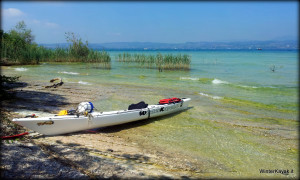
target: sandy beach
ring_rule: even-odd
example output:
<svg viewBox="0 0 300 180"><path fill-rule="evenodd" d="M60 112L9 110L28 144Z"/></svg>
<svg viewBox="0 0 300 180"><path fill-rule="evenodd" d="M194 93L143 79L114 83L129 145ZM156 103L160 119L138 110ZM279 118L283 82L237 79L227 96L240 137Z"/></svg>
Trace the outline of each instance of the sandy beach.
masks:
<svg viewBox="0 0 300 180"><path fill-rule="evenodd" d="M120 178L124 179L141 178L161 178L184 179L201 177L201 170L193 166L191 160L179 158L179 155L148 149L139 146L139 144L129 138L123 138L118 135L119 132L135 126L133 122L122 126L104 128L93 131L84 131L58 136L46 136L36 133L30 133L25 139L16 141L2 141L1 166L1 176L12 178ZM97 98L107 98L112 94L123 92L121 87L104 87L101 89L86 88L77 84L66 83L56 88L44 88L51 83L38 83L23 79L23 83L16 84L9 92L13 94L15 98L9 99L3 102L6 112L11 112L7 115L11 119L17 116L23 116L24 112L34 112L57 113L62 109L68 109L77 108L78 102L85 101L91 101Z"/></svg>

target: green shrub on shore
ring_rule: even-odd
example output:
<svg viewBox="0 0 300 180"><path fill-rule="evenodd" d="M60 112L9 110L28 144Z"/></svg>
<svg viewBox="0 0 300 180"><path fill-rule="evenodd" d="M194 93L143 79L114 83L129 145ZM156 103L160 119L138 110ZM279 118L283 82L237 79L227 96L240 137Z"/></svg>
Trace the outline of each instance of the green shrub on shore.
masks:
<svg viewBox="0 0 300 180"><path fill-rule="evenodd" d="M39 57L36 52L38 48L37 44L33 42L34 38L35 37L31 34L31 30L26 28L24 21L20 21L15 27L15 28L6 33L5 33L2 29L0 33L1 37L1 64L38 64L39 62Z"/></svg>
<svg viewBox="0 0 300 180"><path fill-rule="evenodd" d="M34 38L35 37L31 34L31 30L26 28L25 22L21 21L15 27L15 28L6 33L1 29L1 65L9 65L38 64L41 62L75 62L98 63L103 64L103 67L110 68L111 59L108 53L104 51L100 52L93 50L88 48L88 42L83 43L81 38L77 36L71 32L66 33L66 39L70 44L69 48L64 48L58 47L54 49L50 49L40 46L33 42Z"/></svg>
<svg viewBox="0 0 300 180"><path fill-rule="evenodd" d="M189 55L183 54L185 55L177 54L178 55L169 54L163 55L159 53L155 55L135 54L125 53L125 52L122 54L118 54L118 60L119 62L130 63L137 63L140 67L149 68L156 68L160 71L165 70L189 70L190 68L191 58Z"/></svg>

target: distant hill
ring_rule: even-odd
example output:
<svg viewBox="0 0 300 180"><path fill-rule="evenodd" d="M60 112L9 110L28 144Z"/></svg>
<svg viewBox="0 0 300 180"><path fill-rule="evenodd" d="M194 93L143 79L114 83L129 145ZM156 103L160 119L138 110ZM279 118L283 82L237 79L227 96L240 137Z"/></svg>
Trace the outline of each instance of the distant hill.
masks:
<svg viewBox="0 0 300 180"><path fill-rule="evenodd" d="M272 41L252 41L230 42L197 42L175 43L167 43L145 42L123 42L101 43L90 43L89 46L90 48L100 50L102 49L107 50L199 50L220 49L218 50L225 49L234 49L238 50L247 49L262 49L269 50L273 49L274 50L278 49L285 50L294 50L299 49L298 41L288 40L278 41L274 40ZM39 44L49 48L63 47L67 47L70 45L67 43L60 43L58 44Z"/></svg>

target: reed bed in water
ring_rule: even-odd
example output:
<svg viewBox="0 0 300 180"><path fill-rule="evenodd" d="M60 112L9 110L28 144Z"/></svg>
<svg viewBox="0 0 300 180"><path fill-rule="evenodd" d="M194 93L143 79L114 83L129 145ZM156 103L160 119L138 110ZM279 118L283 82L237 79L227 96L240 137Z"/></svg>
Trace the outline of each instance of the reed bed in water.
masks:
<svg viewBox="0 0 300 180"><path fill-rule="evenodd" d="M40 61L43 62L84 62L103 63L110 63L111 61L111 59L109 55L110 54L105 51L98 51L92 50L90 49L86 55L82 56L76 55L78 54L73 54L69 49L59 48L53 49L49 49L43 48L43 50L39 53L41 53L41 57Z"/></svg>
<svg viewBox="0 0 300 180"><path fill-rule="evenodd" d="M163 54L159 53L155 55L135 54L125 53L125 52L121 54L118 54L118 58L117 56L119 62L128 63L134 63L138 64L138 66L145 68L157 68L159 71L164 70L190 70L191 57L189 55L183 54L185 55L179 54L175 55L171 54L161 55Z"/></svg>
<svg viewBox="0 0 300 180"><path fill-rule="evenodd" d="M105 51L97 51L90 49L87 51L86 55L82 56L78 55L74 53L68 49L62 48L56 47L58 48L52 49L41 48L40 53L40 62L75 62L94 63L99 63L99 67L107 69L111 69L111 59L109 53Z"/></svg>

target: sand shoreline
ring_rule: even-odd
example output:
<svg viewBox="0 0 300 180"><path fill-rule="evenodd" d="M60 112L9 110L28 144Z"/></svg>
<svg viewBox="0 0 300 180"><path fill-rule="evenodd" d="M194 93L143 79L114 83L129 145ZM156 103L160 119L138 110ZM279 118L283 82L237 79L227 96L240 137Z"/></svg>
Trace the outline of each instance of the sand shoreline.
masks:
<svg viewBox="0 0 300 180"><path fill-rule="evenodd" d="M19 178L39 177L42 178L59 178L63 177L70 178L120 178L124 179L133 178L170 178L181 179L203 177L200 170L195 168L184 159L151 149L146 149L133 140L123 138L119 136L112 130L107 129L104 131L97 131L96 133L87 131L78 132L59 136L46 136L37 134L24 141L15 141L9 144L5 143L3 145L4 152L1 157L2 167L2 176L6 177ZM9 92L14 94L15 98L4 101L2 105L10 112L14 115L19 114L19 110L53 113L57 113L62 109L68 109L77 108L78 102L87 101L92 101L95 99L107 98L116 91L116 87L110 87L104 86L100 89L87 88L78 84L66 83L59 87L55 88L45 88L49 83L39 83L21 79L26 82L20 87L16 87ZM41 170L39 166L46 161L51 164ZM17 150L23 157L21 161L15 153ZM30 172L24 173L29 163L30 165ZM55 173L60 168L68 169L59 173ZM37 159L36 154L43 154L43 157ZM18 164L17 168L13 168L11 164ZM28 148L32 151L27 152Z"/></svg>

